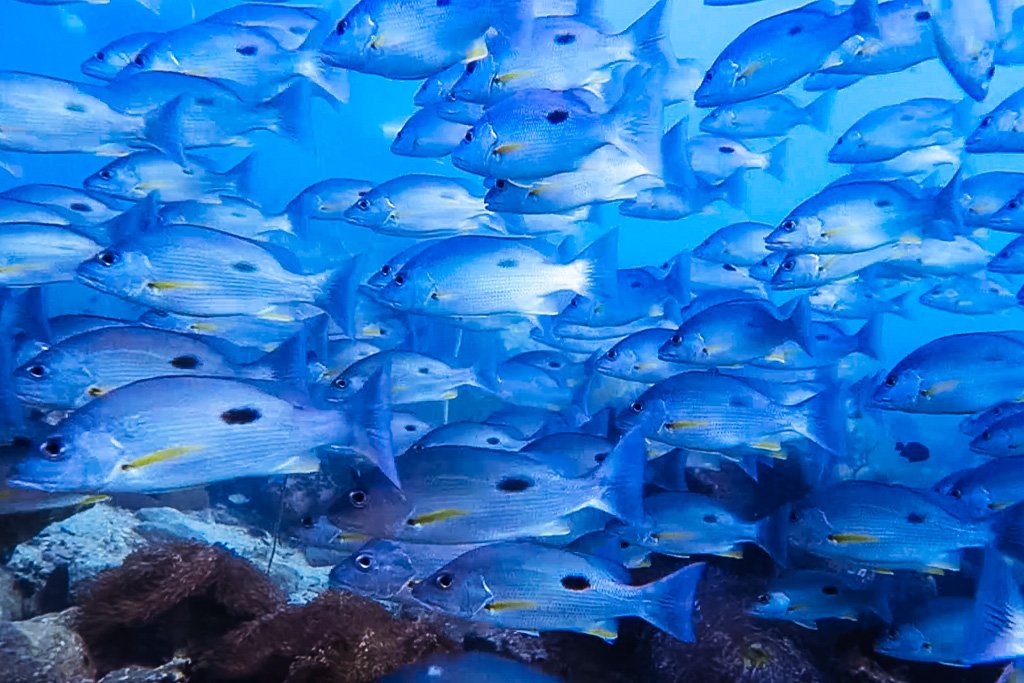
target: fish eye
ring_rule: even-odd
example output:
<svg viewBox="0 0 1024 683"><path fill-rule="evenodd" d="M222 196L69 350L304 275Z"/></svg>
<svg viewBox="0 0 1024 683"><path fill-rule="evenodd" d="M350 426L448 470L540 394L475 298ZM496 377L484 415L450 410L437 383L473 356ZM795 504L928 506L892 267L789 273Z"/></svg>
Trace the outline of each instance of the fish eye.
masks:
<svg viewBox="0 0 1024 683"><path fill-rule="evenodd" d="M384 264L380 269L380 273L385 276L389 275L392 271L392 267L388 264Z"/></svg>
<svg viewBox="0 0 1024 683"><path fill-rule="evenodd" d="M767 593L763 593L757 596L757 600L760 604L766 605L770 603L770 597Z"/></svg>
<svg viewBox="0 0 1024 683"><path fill-rule="evenodd" d="M705 73L704 80L705 82L709 82L713 80L713 75L711 71L710 70Z"/></svg>
<svg viewBox="0 0 1024 683"><path fill-rule="evenodd" d="M986 429L981 435L981 439L984 441L990 441L992 437L992 434L990 430Z"/></svg>
<svg viewBox="0 0 1024 683"><path fill-rule="evenodd" d="M886 633L886 637L891 640L897 640L899 637L899 632L897 628L893 627L888 629Z"/></svg>
<svg viewBox="0 0 1024 683"><path fill-rule="evenodd" d="M672 336L670 340L673 345L677 346L681 345L683 339L681 335L677 333Z"/></svg>
<svg viewBox="0 0 1024 683"><path fill-rule="evenodd" d="M981 122L980 126L984 128L985 127L989 127L993 122L993 117L991 115L984 117L984 118Z"/></svg>
<svg viewBox="0 0 1024 683"><path fill-rule="evenodd" d="M109 250L105 250L98 255L97 257L101 264L108 267L115 265L120 261L120 256L117 252Z"/></svg>
<svg viewBox="0 0 1024 683"><path fill-rule="evenodd" d="M1015 210L1019 207L1021 203L1018 198L1014 198L1009 201L1006 206L1008 209Z"/></svg>
<svg viewBox="0 0 1024 683"><path fill-rule="evenodd" d="M40 365L34 365L28 368L28 374L35 378L40 378L44 377L46 373L44 367Z"/></svg>
<svg viewBox="0 0 1024 683"><path fill-rule="evenodd" d="M498 189L503 189L505 188L507 184L505 180L503 179L497 179L495 182L495 187Z"/></svg>
<svg viewBox="0 0 1024 683"><path fill-rule="evenodd" d="M479 63L479 60L475 60L467 63L465 69L465 74L470 74L474 73Z"/></svg>
<svg viewBox="0 0 1024 683"><path fill-rule="evenodd" d="M796 510L791 510L789 517L789 521L793 523L799 522L801 519L800 513Z"/></svg>
<svg viewBox="0 0 1024 683"><path fill-rule="evenodd" d="M788 219L783 221L781 225L782 230L786 232L795 232L797 225L796 221L792 219Z"/></svg>
<svg viewBox="0 0 1024 683"><path fill-rule="evenodd" d="M348 497L352 506L359 509L366 508L368 496L363 490L354 490L349 493Z"/></svg>
<svg viewBox="0 0 1024 683"><path fill-rule="evenodd" d="M735 148L730 146L720 146L718 149L719 152L723 154L731 154L735 153Z"/></svg>
<svg viewBox="0 0 1024 683"><path fill-rule="evenodd" d="M111 180L113 176L112 172L107 169L102 169L98 174L101 179L107 180Z"/></svg>
<svg viewBox="0 0 1024 683"><path fill-rule="evenodd" d="M888 387L894 387L897 383L897 377L894 375L889 375L884 379L884 384Z"/></svg>
<svg viewBox="0 0 1024 683"><path fill-rule="evenodd" d="M988 79L992 79L994 77L995 71L995 66L991 66L986 70L985 74Z"/></svg>
<svg viewBox="0 0 1024 683"><path fill-rule="evenodd" d="M313 528L314 524L314 519L310 516L304 516L300 521L301 527L308 529Z"/></svg>
<svg viewBox="0 0 1024 683"><path fill-rule="evenodd" d="M405 276L399 274L395 276L394 281L396 285L400 286L404 285L404 284L406 280Z"/></svg>
<svg viewBox="0 0 1024 683"><path fill-rule="evenodd" d="M355 563L360 569L367 570L371 568L373 564L373 558L368 554L364 553L359 555L355 559Z"/></svg>
<svg viewBox="0 0 1024 683"><path fill-rule="evenodd" d="M343 19L339 21L336 25L335 31L337 35L344 35L348 27L347 20L343 18Z"/></svg>
<svg viewBox="0 0 1024 683"><path fill-rule="evenodd" d="M617 357L618 353L615 349L609 349L611 350L607 351L606 356L609 360L613 360Z"/></svg>
<svg viewBox="0 0 1024 683"><path fill-rule="evenodd" d="M139 53L133 60L136 65L140 67L145 67L147 61L146 57L143 53Z"/></svg>
<svg viewBox="0 0 1024 683"><path fill-rule="evenodd" d="M950 490L949 495L958 500L962 498L963 494L962 490L958 488L954 488Z"/></svg>
<svg viewBox="0 0 1024 683"><path fill-rule="evenodd" d="M782 266L783 270L788 271L793 271L795 267L795 263L792 259L788 259L783 262Z"/></svg>
<svg viewBox="0 0 1024 683"><path fill-rule="evenodd" d="M644 403L638 400L633 402L630 406L631 410L635 413L639 413L643 411L644 407Z"/></svg>
<svg viewBox="0 0 1024 683"><path fill-rule="evenodd" d="M442 573L437 576L435 580L436 585L440 588L444 590L449 590L452 586L454 581L454 577L449 573Z"/></svg>
<svg viewBox="0 0 1024 683"><path fill-rule="evenodd" d="M334 387L343 389L348 387L348 381L342 377L337 377L332 384Z"/></svg>
<svg viewBox="0 0 1024 683"><path fill-rule="evenodd" d="M103 51L99 51L95 53L94 58L99 61L105 61L105 54Z"/></svg>
<svg viewBox="0 0 1024 683"><path fill-rule="evenodd" d="M65 445L63 440L60 436L50 437L44 441L40 448L42 455L49 460L58 460L65 453Z"/></svg>
<svg viewBox="0 0 1024 683"><path fill-rule="evenodd" d="M363 198L356 202L356 207L363 211L367 211L370 207L370 204L368 200Z"/></svg>
<svg viewBox="0 0 1024 683"><path fill-rule="evenodd" d="M473 140L473 133L472 129L471 129L466 132L466 133L464 137L464 141L467 142L472 142Z"/></svg>

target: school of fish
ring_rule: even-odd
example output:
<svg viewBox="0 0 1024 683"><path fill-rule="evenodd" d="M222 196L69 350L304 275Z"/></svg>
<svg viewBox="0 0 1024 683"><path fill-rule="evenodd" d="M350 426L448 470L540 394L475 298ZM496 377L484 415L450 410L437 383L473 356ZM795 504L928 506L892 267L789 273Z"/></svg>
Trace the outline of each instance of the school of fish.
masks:
<svg viewBox="0 0 1024 683"><path fill-rule="evenodd" d="M594 0L358 0L349 11L295 4L239 4L162 32L130 32L82 57L82 80L0 70L0 156L73 154L94 155L95 171L72 188L44 178L5 178L0 198L0 439L5 447L0 513L87 504L108 496L222 486L243 478L322 482L295 533L311 561L331 565L332 587L522 632L575 631L614 641L620 618L638 617L682 641L694 641L704 559L764 553L775 569L748 597L750 614L814 629L825 619L857 620L876 633L878 654L963 667L1024 656L1024 358L1024 196L1024 1L1003 0L857 0L845 7L817 1L740 27L710 66L689 58L668 27L689 0L638 2L633 23L615 30ZM425 173L322 179L281 207L263 202L253 154L219 165L213 153L257 151L269 135L316 155L311 107L349 107L350 73L419 82L415 114L394 131L393 154L423 159ZM850 85L936 61L962 97L891 98L837 136L830 124ZM747 191L751 178L785 184L813 157L850 171L790 206L752 206ZM624 245L647 243L643 225L689 218L706 228L685 251L630 268L618 265ZM921 336L897 363L886 363L887 324L938 310L947 333ZM825 147L791 145L790 132L803 125L820 131ZM630 572L669 557L664 576L639 584ZM998 78L1021 88L1000 102L988 95ZM1000 154L1001 170L972 172L972 160ZM735 487L702 486L708 471L732 476ZM723 224L719 207L742 209L752 220Z"/></svg>

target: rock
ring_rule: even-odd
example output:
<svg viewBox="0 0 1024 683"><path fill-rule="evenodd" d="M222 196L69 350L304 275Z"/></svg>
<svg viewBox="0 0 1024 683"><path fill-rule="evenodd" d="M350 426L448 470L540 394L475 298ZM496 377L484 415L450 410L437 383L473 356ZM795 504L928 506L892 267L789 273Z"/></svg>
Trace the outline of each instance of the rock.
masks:
<svg viewBox="0 0 1024 683"><path fill-rule="evenodd" d="M70 627L76 610L68 610L61 613L51 614L20 622L0 622L0 670L4 683L92 683L95 679L94 669L83 641Z"/></svg>
<svg viewBox="0 0 1024 683"><path fill-rule="evenodd" d="M176 659L159 667L151 668L133 666L113 671L104 676L98 683L186 683L188 679L189 660L183 659Z"/></svg>
<svg viewBox="0 0 1024 683"><path fill-rule="evenodd" d="M132 551L145 547L152 541L190 540L221 545L265 569L270 556L273 539L271 533L217 520L214 510L184 511L163 507L153 507L132 511L105 504L99 504L46 527L32 539L19 545L13 553L8 566L14 576L41 591L57 568L65 566L68 574L68 588L72 602L77 602L85 583L101 571L119 566ZM291 602L308 602L326 588L329 569L309 566L300 550L283 539L278 542L270 575L275 584L287 592Z"/></svg>

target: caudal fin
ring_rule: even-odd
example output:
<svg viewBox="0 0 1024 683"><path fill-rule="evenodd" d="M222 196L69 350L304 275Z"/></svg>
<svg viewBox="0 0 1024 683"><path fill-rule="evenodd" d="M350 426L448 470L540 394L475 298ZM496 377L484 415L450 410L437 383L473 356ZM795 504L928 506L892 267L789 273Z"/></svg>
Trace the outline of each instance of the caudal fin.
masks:
<svg viewBox="0 0 1024 683"><path fill-rule="evenodd" d="M297 388L305 389L308 383L307 358L308 350L306 330L301 330L247 369L260 379L268 379L284 383Z"/></svg>
<svg viewBox="0 0 1024 683"><path fill-rule="evenodd" d="M351 422L352 443L347 445L357 452L371 460L396 486L400 486L394 455L391 429L392 413L390 403L390 376L380 369L372 375L351 401L344 404L346 415Z"/></svg>
<svg viewBox="0 0 1024 683"><path fill-rule="evenodd" d="M618 443L595 473L600 487L600 497L593 505L629 524L641 524L644 517L643 498L644 477L646 460L646 442L642 429L634 429L621 438Z"/></svg>
<svg viewBox="0 0 1024 683"><path fill-rule="evenodd" d="M582 285L577 293L597 300L609 301L613 299L617 292L618 270L618 229L613 229L597 239L574 259L573 264L581 268L583 275Z"/></svg>
<svg viewBox="0 0 1024 683"><path fill-rule="evenodd" d="M360 257L355 257L342 267L330 273L321 276L323 283L314 303L327 313L348 337L355 337L355 311L360 283L358 270L361 262Z"/></svg>
<svg viewBox="0 0 1024 683"><path fill-rule="evenodd" d="M1012 657L1019 652L1019 642L1024 633L1024 600L1021 595L1020 587L1014 577L1013 563L990 547L985 553L983 567L976 590L973 616L965 630L967 650L975 662L986 662Z"/></svg>
<svg viewBox="0 0 1024 683"><path fill-rule="evenodd" d="M834 91L827 91L806 107L804 111L807 116L807 121L809 125L822 132L826 132L829 126L832 109L837 95Z"/></svg>
<svg viewBox="0 0 1024 683"><path fill-rule="evenodd" d="M788 514L777 512L759 521L757 525L757 533L756 544L766 552L778 566L786 566L788 551L788 539L787 535L788 527Z"/></svg>
<svg viewBox="0 0 1024 683"><path fill-rule="evenodd" d="M301 56L296 65L296 71L328 96L328 101L335 105L348 102L350 91L347 70L330 66L320 58L319 44L314 44L323 38L318 31L313 31L307 40L307 44L303 44L298 51Z"/></svg>
<svg viewBox="0 0 1024 683"><path fill-rule="evenodd" d="M768 157L768 165L766 169L767 173L778 180L783 181L786 168L788 153L788 140L784 140L771 149L766 154Z"/></svg>
<svg viewBox="0 0 1024 683"><path fill-rule="evenodd" d="M841 455L846 451L846 426L845 413L839 392L828 389L793 407L800 412L802 419L793 421L794 429L803 436L829 452Z"/></svg>
<svg viewBox="0 0 1024 683"><path fill-rule="evenodd" d="M696 602L696 590L705 567L704 563L695 563L687 566L659 580L640 588L641 598L639 602L640 612L638 616L682 642L692 642L696 639L693 624L693 614Z"/></svg>
<svg viewBox="0 0 1024 683"><path fill-rule="evenodd" d="M880 359L880 350L882 347L884 339L882 335L882 314L876 314L865 323L863 327L856 333L856 344L854 350L876 360Z"/></svg>
<svg viewBox="0 0 1024 683"><path fill-rule="evenodd" d="M671 14L668 0L659 0L655 5L626 29L625 33L633 38L636 57L643 63L653 66L675 61L674 49L669 41Z"/></svg>
<svg viewBox="0 0 1024 683"><path fill-rule="evenodd" d="M817 346L814 334L813 323L813 310L807 296L801 296L792 307L788 317L791 327L793 340L803 348L811 356L815 355Z"/></svg>
<svg viewBox="0 0 1024 683"><path fill-rule="evenodd" d="M624 151L634 156L640 161L653 173L659 173L662 167L661 150L663 117L660 91L652 91L650 87L660 85L659 79L648 79L649 72L642 67L634 67L626 77L624 94L610 112L613 122L613 137L610 141Z"/></svg>
<svg viewBox="0 0 1024 683"><path fill-rule="evenodd" d="M311 99L312 87L309 81L304 79L299 79L273 98L260 106L269 109L273 119L273 131L306 149L313 150L313 132L311 121L310 103Z"/></svg>
<svg viewBox="0 0 1024 683"><path fill-rule="evenodd" d="M172 160L187 169L189 165L184 155L182 122L184 111L190 101L190 96L186 93L178 96L148 114L144 124L144 135L148 143L164 153Z"/></svg>

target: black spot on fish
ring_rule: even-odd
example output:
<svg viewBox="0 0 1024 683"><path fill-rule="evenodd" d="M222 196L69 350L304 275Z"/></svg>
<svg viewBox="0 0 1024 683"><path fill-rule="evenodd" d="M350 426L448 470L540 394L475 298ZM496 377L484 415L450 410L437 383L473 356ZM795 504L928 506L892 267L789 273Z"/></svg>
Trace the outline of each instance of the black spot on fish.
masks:
<svg viewBox="0 0 1024 683"><path fill-rule="evenodd" d="M907 519L908 522L914 524L920 524L926 522L926 516L922 513L912 512L908 514Z"/></svg>
<svg viewBox="0 0 1024 683"><path fill-rule="evenodd" d="M486 443L490 445L497 445L500 443L500 439L497 437L492 436L486 439Z"/></svg>
<svg viewBox="0 0 1024 683"><path fill-rule="evenodd" d="M450 5L450 0L436 0L436 6L439 7L446 7Z"/></svg>
<svg viewBox="0 0 1024 683"><path fill-rule="evenodd" d="M836 595L839 593L839 589L836 586L829 585L822 587L821 592L826 595Z"/></svg>
<svg viewBox="0 0 1024 683"><path fill-rule="evenodd" d="M718 149L719 152L723 154L732 154L736 151L734 147L730 146L720 146Z"/></svg>
<svg viewBox="0 0 1024 683"><path fill-rule="evenodd" d="M87 204L79 202L74 202L69 205L70 209L77 212L86 213L90 213L93 209Z"/></svg>
<svg viewBox="0 0 1024 683"><path fill-rule="evenodd" d="M554 40L556 44L563 45L573 44L576 40L576 35L571 33L564 33L556 35Z"/></svg>
<svg viewBox="0 0 1024 683"><path fill-rule="evenodd" d="M223 422L230 425L237 425L248 424L260 419L261 415L260 411L254 408L245 407L247 408L240 408L230 409L224 412L220 416Z"/></svg>
<svg viewBox="0 0 1024 683"><path fill-rule="evenodd" d="M415 432L417 429L416 425L408 424L404 426L404 430L408 432Z"/></svg>
<svg viewBox="0 0 1024 683"><path fill-rule="evenodd" d="M498 267L507 269L514 268L518 266L518 261L515 259L504 259L497 263Z"/></svg>
<svg viewBox="0 0 1024 683"><path fill-rule="evenodd" d="M201 365L200 359L193 355L184 355L173 358L169 363L174 367L180 369L186 369L190 370L195 369Z"/></svg>
<svg viewBox="0 0 1024 683"><path fill-rule="evenodd" d="M198 105L205 106L213 106L215 103L214 99L210 97L200 97L195 100Z"/></svg>
<svg viewBox="0 0 1024 683"><path fill-rule="evenodd" d="M86 111L86 107L79 103L68 103L65 105L65 109L70 112L83 113Z"/></svg>
<svg viewBox="0 0 1024 683"><path fill-rule="evenodd" d="M591 583L586 577L577 575L570 575L562 578L561 583L564 588L574 591L581 591L589 589L591 587Z"/></svg>
<svg viewBox="0 0 1024 683"><path fill-rule="evenodd" d="M926 446L918 442L914 441L905 443L901 442L896 442L895 449L901 457L912 463L922 462L928 460L930 456L930 451Z"/></svg>
<svg viewBox="0 0 1024 683"><path fill-rule="evenodd" d="M418 373L421 374L425 375L430 373L430 369L427 367L420 367L416 369Z"/></svg>
<svg viewBox="0 0 1024 683"><path fill-rule="evenodd" d="M519 477L506 477L497 483L496 488L500 491L512 493L521 492L525 491L532 487L533 482L527 479Z"/></svg>
<svg viewBox="0 0 1024 683"><path fill-rule="evenodd" d="M258 52L258 47L254 45L247 45L243 46L236 47L236 52L241 55L246 56L255 56Z"/></svg>
<svg viewBox="0 0 1024 683"><path fill-rule="evenodd" d="M931 17L930 12L926 11L919 11L914 15L914 19L919 22L928 21Z"/></svg>
<svg viewBox="0 0 1024 683"><path fill-rule="evenodd" d="M246 273L250 273L254 272L258 269L254 264L247 262L242 261L232 264L232 268L239 272Z"/></svg>
<svg viewBox="0 0 1024 683"><path fill-rule="evenodd" d="M710 524L714 524L718 522L718 518L717 515L711 514L706 514L702 518L704 522Z"/></svg>
<svg viewBox="0 0 1024 683"><path fill-rule="evenodd" d="M797 35L803 32L803 27L799 26L794 26L788 30L788 34L792 36Z"/></svg>
<svg viewBox="0 0 1024 683"><path fill-rule="evenodd" d="M736 272L737 268L734 266L730 264L723 264L722 266L723 270L727 271L728 272Z"/></svg>
<svg viewBox="0 0 1024 683"><path fill-rule="evenodd" d="M546 118L549 123L554 124L558 124L567 120L570 114L565 110L558 109L560 110L555 110L547 114Z"/></svg>
<svg viewBox="0 0 1024 683"><path fill-rule="evenodd" d="M907 122L914 120L914 116L908 113L907 113L900 116L900 121Z"/></svg>
<svg viewBox="0 0 1024 683"><path fill-rule="evenodd" d="M892 202L889 200L880 199L875 201L875 207L883 208L892 206Z"/></svg>

